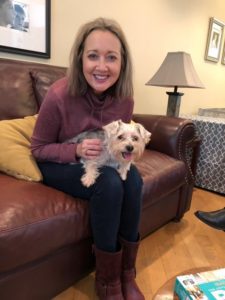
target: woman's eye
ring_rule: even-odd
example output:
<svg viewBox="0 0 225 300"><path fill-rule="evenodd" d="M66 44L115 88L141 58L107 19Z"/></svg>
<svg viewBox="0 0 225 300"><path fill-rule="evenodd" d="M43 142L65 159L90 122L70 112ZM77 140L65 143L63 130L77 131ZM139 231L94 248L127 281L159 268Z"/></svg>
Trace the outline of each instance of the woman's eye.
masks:
<svg viewBox="0 0 225 300"><path fill-rule="evenodd" d="M89 54L88 57L89 59L94 60L98 58L97 54L91 53L93 54Z"/></svg>
<svg viewBox="0 0 225 300"><path fill-rule="evenodd" d="M114 55L109 55L108 57L107 55L107 60L109 61L113 61L112 62L116 60L118 58Z"/></svg>

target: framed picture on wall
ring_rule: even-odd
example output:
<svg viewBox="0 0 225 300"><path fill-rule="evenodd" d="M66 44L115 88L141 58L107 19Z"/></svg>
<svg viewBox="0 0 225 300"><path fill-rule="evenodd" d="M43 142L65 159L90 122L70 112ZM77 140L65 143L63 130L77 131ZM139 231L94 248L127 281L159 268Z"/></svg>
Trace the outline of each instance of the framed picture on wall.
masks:
<svg viewBox="0 0 225 300"><path fill-rule="evenodd" d="M222 43L223 34L224 28L224 23L221 22L214 18L210 18L209 24L209 28L208 33L207 42L205 54L205 59L210 61L217 62L219 61Z"/></svg>
<svg viewBox="0 0 225 300"><path fill-rule="evenodd" d="M10 0L12 1L7 1L0 5L1 20L0 21L0 51L43 58L50 58L50 12L51 0Z"/></svg>
<svg viewBox="0 0 225 300"><path fill-rule="evenodd" d="M225 40L224 42L223 49L221 61L222 64L225 65Z"/></svg>

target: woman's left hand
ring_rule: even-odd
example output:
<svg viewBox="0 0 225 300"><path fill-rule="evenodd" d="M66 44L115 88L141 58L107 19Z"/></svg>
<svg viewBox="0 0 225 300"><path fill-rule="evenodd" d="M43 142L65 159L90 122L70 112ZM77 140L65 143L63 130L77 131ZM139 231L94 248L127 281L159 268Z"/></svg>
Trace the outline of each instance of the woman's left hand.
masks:
<svg viewBox="0 0 225 300"><path fill-rule="evenodd" d="M76 156L81 158L90 159L94 159L99 156L102 150L102 141L99 139L86 139L77 145L76 152Z"/></svg>

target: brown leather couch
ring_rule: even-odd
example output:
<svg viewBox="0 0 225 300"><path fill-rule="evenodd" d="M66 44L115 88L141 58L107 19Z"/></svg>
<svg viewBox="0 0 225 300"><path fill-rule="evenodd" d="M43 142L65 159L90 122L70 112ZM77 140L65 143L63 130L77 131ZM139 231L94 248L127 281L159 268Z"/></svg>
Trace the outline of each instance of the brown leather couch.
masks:
<svg viewBox="0 0 225 300"><path fill-rule="evenodd" d="M88 202L72 197L42 184L18 179L0 172L0 300L48 300L68 287L92 270L94 266L94 258L92 252L92 238L89 223ZM152 138L142 158L137 165L144 179L142 217L140 227L140 232L142 238L172 220L179 221L190 207L192 195L196 159L194 143L195 137L195 129L193 123L189 120L160 116L135 114L133 120L143 124L152 134ZM5 59L0 59L0 120L18 118L36 114L41 104L44 95L50 84L65 74L65 68L58 67L42 64Z"/></svg>

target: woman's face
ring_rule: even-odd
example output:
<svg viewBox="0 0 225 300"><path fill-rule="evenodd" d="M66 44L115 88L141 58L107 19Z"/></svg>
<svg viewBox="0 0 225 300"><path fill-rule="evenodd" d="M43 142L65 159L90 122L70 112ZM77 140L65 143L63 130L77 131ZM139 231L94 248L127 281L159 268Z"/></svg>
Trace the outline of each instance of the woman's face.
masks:
<svg viewBox="0 0 225 300"><path fill-rule="evenodd" d="M3 21L2 25L6 26L10 24L13 25L15 13L14 12L12 1L13 0L8 0L4 2L1 7L1 17L3 18L2 21Z"/></svg>
<svg viewBox="0 0 225 300"><path fill-rule="evenodd" d="M101 94L113 85L118 79L120 74L121 68L121 44L119 40L115 35L108 31L95 30L89 34L85 41L84 49L82 59L83 69L83 73L85 78L87 82L96 94Z"/></svg>

